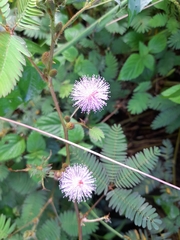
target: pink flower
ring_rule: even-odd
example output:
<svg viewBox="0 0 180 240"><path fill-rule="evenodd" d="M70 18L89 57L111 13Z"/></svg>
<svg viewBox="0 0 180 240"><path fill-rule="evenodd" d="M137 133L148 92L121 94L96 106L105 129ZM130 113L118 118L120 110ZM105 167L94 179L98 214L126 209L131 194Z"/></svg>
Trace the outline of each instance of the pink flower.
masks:
<svg viewBox="0 0 180 240"><path fill-rule="evenodd" d="M60 177L59 187L66 197L69 197L69 201L75 201L79 202L84 201L92 196L92 192L96 189L95 183L95 179L93 178L92 174L85 165L81 165L75 164L74 166L70 166L66 168L66 169L63 173L61 179Z"/></svg>
<svg viewBox="0 0 180 240"><path fill-rule="evenodd" d="M101 110L106 104L106 100L108 100L109 96L108 97L109 91L109 84L108 84L103 77L93 75L92 77L84 76L79 80L81 81L76 81L73 89L71 95L71 96L74 102L75 100L74 106L81 108L82 112L86 112L88 113L92 110L95 112Z"/></svg>

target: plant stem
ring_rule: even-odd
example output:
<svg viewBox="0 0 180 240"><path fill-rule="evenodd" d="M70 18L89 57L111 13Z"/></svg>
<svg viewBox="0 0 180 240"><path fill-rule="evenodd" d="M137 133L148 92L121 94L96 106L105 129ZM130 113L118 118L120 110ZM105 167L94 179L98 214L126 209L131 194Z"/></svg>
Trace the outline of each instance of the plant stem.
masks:
<svg viewBox="0 0 180 240"><path fill-rule="evenodd" d="M77 218L78 226L78 232L79 238L77 239L82 240L82 230L81 221L80 214L78 209L78 205L76 201L74 202L74 206Z"/></svg>
<svg viewBox="0 0 180 240"><path fill-rule="evenodd" d="M175 148L173 160L173 184L176 184L176 162L178 154L179 147L180 143L180 129L179 127L178 135Z"/></svg>
<svg viewBox="0 0 180 240"><path fill-rule="evenodd" d="M49 75L48 78L48 85L53 101L55 105L56 111L57 111L63 128L64 134L65 139L68 140L68 131L66 127L62 113L59 105L58 102L53 86L52 81L52 79ZM48 73L52 68L53 59L55 44L56 40L55 39L55 32L54 34L55 27L54 16L50 15L51 25L51 42L50 53L48 67ZM66 149L66 162L69 166L70 162L70 157L69 144L67 143L65 143Z"/></svg>

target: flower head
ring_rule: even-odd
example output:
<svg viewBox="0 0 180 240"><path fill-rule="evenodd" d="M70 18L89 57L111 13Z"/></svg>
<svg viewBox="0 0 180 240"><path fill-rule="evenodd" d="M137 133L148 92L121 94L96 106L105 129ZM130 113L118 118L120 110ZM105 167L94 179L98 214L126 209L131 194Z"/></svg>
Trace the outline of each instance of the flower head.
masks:
<svg viewBox="0 0 180 240"><path fill-rule="evenodd" d="M109 84L108 84L103 77L93 75L92 77L84 76L79 80L81 81L76 81L73 89L71 95L71 96L74 102L75 100L74 106L81 108L82 112L86 112L88 113L92 110L95 112L101 110L106 104L106 100L108 100L109 96L108 97L109 91Z"/></svg>
<svg viewBox="0 0 180 240"><path fill-rule="evenodd" d="M77 165L67 167L65 171L63 173L61 179L60 177L59 187L66 197L69 197L69 200L74 202L76 200L79 204L79 202L84 201L92 196L92 192L96 189L95 183L95 179L93 178L92 174L85 165L81 165L75 164Z"/></svg>

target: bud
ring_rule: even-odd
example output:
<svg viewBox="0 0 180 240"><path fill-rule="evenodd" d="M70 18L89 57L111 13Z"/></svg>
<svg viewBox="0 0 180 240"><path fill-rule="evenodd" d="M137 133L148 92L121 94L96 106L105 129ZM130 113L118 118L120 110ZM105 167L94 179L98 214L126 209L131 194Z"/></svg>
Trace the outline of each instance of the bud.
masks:
<svg viewBox="0 0 180 240"><path fill-rule="evenodd" d="M48 8L49 8L51 12L55 12L56 6L55 8L55 4L53 0L46 0L46 4Z"/></svg>
<svg viewBox="0 0 180 240"><path fill-rule="evenodd" d="M49 61L50 53L51 52L44 52L41 58L42 62L46 67Z"/></svg>
<svg viewBox="0 0 180 240"><path fill-rule="evenodd" d="M62 22L61 22L57 23L57 24L55 28L55 32L58 33L61 31L63 24L62 26Z"/></svg>
<svg viewBox="0 0 180 240"><path fill-rule="evenodd" d="M64 119L66 122L70 122L70 116L65 116Z"/></svg>
<svg viewBox="0 0 180 240"><path fill-rule="evenodd" d="M51 69L49 73L50 78L51 77L55 77L57 74L57 70L55 69Z"/></svg>
<svg viewBox="0 0 180 240"><path fill-rule="evenodd" d="M74 123L70 122L66 123L66 127L69 131L70 130L74 129Z"/></svg>

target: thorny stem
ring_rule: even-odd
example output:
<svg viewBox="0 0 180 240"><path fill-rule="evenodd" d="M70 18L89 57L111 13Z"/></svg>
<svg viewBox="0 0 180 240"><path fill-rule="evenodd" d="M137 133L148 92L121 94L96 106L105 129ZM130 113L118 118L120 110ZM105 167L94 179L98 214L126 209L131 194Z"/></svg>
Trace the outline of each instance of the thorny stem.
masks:
<svg viewBox="0 0 180 240"><path fill-rule="evenodd" d="M78 226L78 232L79 238L77 239L82 240L82 230L81 221L80 214L78 209L78 205L76 201L74 202L74 206L77 218Z"/></svg>

